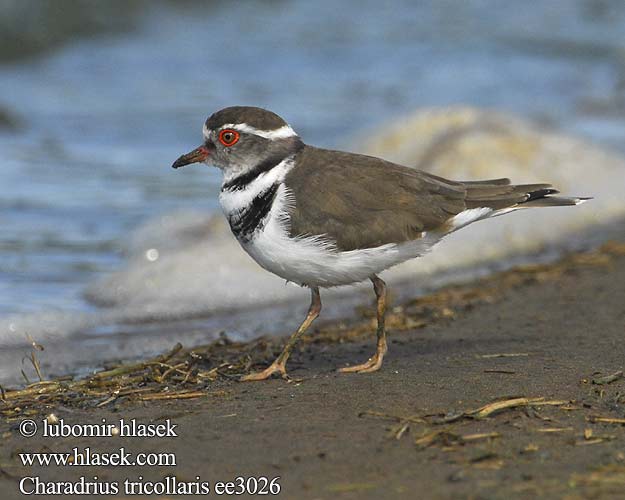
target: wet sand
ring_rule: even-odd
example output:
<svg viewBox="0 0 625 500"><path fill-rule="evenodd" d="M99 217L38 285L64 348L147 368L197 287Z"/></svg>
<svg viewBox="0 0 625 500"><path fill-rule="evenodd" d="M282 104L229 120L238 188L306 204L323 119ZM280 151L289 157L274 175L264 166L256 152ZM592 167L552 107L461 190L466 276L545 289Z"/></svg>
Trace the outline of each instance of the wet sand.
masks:
<svg viewBox="0 0 625 500"><path fill-rule="evenodd" d="M224 366L222 376L187 389L203 394L187 399L144 401L131 396L108 401L105 392L98 400L73 399L72 393L5 413L0 426L0 484L3 499L22 498L17 489L21 477L34 475L50 481L75 481L82 475L103 482L143 476L145 481L175 475L178 481L194 481L197 476L211 484L241 476L280 477L281 498L303 499L460 498L621 498L625 483L625 426L618 419L625 418L625 379L619 373L625 366L625 246L613 243L599 251L573 256L550 266L529 266L469 284L446 288L429 296L396 305L389 319L390 350L382 370L373 374L337 374L335 368L367 359L373 348L371 313L363 310L341 322L321 323L288 363L293 382L276 379L259 383L238 383L233 375L241 365ZM18 427L23 415L39 420L51 412L73 424L136 418L141 422L163 423L167 418L177 425L178 437L161 439L108 437L52 438L21 438ZM178 467L19 467L19 452L68 451L75 446L102 452L124 447L131 452L175 452ZM222 345L209 352L224 359L246 359L245 369L261 366L280 347L271 341L245 346ZM496 400L524 399L489 415L473 411Z"/></svg>

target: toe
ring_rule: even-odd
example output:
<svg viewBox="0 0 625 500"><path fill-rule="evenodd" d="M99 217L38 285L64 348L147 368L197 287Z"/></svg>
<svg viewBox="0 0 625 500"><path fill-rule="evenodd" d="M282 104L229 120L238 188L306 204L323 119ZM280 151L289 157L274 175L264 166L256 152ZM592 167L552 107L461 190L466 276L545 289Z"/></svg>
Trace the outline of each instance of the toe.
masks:
<svg viewBox="0 0 625 500"><path fill-rule="evenodd" d="M376 363L370 366L364 367L360 370L359 369L358 373L371 373L377 371L381 368L382 364L381 362L376 362Z"/></svg>
<svg viewBox="0 0 625 500"><path fill-rule="evenodd" d="M268 378L269 378L270 374L266 374L265 372L257 372L242 376L239 380L243 382L250 381L257 381L264 380Z"/></svg>
<svg viewBox="0 0 625 500"><path fill-rule="evenodd" d="M380 369L382 365L383 356L375 355L366 362L361 364L348 367L340 368L338 371L342 373L367 373L374 372Z"/></svg>
<svg viewBox="0 0 625 500"><path fill-rule="evenodd" d="M288 379L288 375L283 365L272 365L264 370L260 372L256 372L246 375L242 376L239 380L243 382L248 381L256 381L265 380L269 378L274 374L280 374L283 379Z"/></svg>
<svg viewBox="0 0 625 500"><path fill-rule="evenodd" d="M373 361L371 359L366 362L361 364L347 367L339 368L338 372L345 373L359 373L373 365Z"/></svg>

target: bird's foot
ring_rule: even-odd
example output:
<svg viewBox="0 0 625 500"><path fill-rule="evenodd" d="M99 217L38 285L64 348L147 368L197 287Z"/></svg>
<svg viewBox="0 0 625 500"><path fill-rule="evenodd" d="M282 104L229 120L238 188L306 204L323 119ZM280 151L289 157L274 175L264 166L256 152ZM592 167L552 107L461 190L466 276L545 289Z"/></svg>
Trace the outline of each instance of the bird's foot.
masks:
<svg viewBox="0 0 625 500"><path fill-rule="evenodd" d="M281 377L286 380L291 380L286 371L286 363L280 363L274 361L269 367L264 370L259 372L255 372L241 377L239 381L256 381L265 380L269 378L275 374L280 374Z"/></svg>
<svg viewBox="0 0 625 500"><path fill-rule="evenodd" d="M357 365L341 368L338 371L342 373L369 373L374 372L380 369L382 365L384 356L387 351L386 344L378 347L378 349L376 353L364 363Z"/></svg>

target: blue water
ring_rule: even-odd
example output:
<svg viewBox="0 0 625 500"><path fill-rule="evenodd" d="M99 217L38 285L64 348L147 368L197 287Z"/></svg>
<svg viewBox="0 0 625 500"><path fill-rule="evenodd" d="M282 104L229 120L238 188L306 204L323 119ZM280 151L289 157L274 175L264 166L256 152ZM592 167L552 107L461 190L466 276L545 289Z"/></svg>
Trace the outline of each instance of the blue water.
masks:
<svg viewBox="0 0 625 500"><path fill-rule="evenodd" d="M198 168L175 174L169 167L175 157L198 145L205 116L229 104L261 105L282 114L309 143L338 147L351 137L421 107L466 104L515 112L620 149L625 129L625 2L602 0L552 1L522 2L477 1L297 1L192 3L177 7L154 2L133 33L78 39L42 56L0 66L0 103L24 125L16 131L0 130L0 316L53 310L88 311L93 308L83 297L85 286L122 265L129 237L137 227L159 215L184 210L216 212L219 180L215 171Z"/></svg>

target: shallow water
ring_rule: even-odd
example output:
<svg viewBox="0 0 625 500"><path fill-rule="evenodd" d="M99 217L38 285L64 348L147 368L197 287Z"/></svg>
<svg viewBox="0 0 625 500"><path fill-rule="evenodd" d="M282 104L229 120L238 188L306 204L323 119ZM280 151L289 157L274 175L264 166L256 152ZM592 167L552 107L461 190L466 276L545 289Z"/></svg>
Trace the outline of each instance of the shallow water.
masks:
<svg viewBox="0 0 625 500"><path fill-rule="evenodd" d="M392 2L392 8L379 3L349 0L336 7L336 2L217 2L202 6L192 3L179 7L154 3L134 32L76 40L40 57L0 66L0 103L22 126L15 131L0 128L1 174L0 213L0 347L23 343L25 332L51 340L75 332L106 337L126 321L158 321L212 312L210 293L228 298L219 306L230 310L263 302L263 288L242 298L241 290L253 288L255 277L243 263L240 275L224 275L220 283L204 283L194 268L196 254L210 249L197 245L207 233L214 238L214 266L218 268L228 254L216 251L225 232L201 222L207 213L218 213L217 193L220 180L215 170L193 167L177 173L168 168L174 158L198 144L202 122L212 111L233 103L265 106L285 116L307 142L325 146L342 146L364 129L369 130L420 107L465 104L513 111L624 151L625 124L625 3L613 1L534 2L532 10L517 2L465 1ZM180 258L155 279L140 271L125 280L167 299L167 281L173 274L188 273L197 300L186 301L133 302L131 287L124 305L102 290L103 279L134 260L154 256L145 252L157 247L161 253L173 247Z"/></svg>

